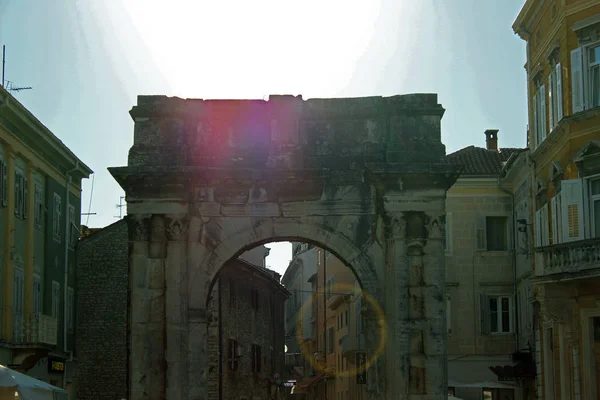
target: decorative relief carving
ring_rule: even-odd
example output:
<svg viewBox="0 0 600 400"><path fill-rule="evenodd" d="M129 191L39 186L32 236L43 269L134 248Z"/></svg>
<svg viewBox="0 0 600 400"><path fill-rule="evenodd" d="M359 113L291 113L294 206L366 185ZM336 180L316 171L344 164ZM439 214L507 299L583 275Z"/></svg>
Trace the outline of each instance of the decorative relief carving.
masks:
<svg viewBox="0 0 600 400"><path fill-rule="evenodd" d="M404 239L406 236L406 222L401 213L392 217L388 224L388 231L391 236L391 239Z"/></svg>
<svg viewBox="0 0 600 400"><path fill-rule="evenodd" d="M129 227L129 235L131 241L148 241L150 217L149 215L139 215L133 214L127 216L128 223Z"/></svg>
<svg viewBox="0 0 600 400"><path fill-rule="evenodd" d="M167 236L168 240L173 241L181 241L187 239L188 223L187 218L183 217L166 217Z"/></svg>
<svg viewBox="0 0 600 400"><path fill-rule="evenodd" d="M428 215L427 227L428 235L428 239L440 239L444 237L445 229L445 214L440 214L438 215Z"/></svg>

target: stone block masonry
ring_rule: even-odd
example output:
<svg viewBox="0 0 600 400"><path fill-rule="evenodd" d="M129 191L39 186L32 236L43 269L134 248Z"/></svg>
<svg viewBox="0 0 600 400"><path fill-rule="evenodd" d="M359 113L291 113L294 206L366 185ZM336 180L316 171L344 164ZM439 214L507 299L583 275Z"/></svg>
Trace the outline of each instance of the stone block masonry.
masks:
<svg viewBox="0 0 600 400"><path fill-rule="evenodd" d="M81 240L77 247L77 296L76 303L77 321L76 350L77 366L75 379L77 391L76 396L77 400L111 400L127 398L128 358L127 334L128 326L128 290L129 282L128 259L129 255L128 232L126 221L121 220Z"/></svg>

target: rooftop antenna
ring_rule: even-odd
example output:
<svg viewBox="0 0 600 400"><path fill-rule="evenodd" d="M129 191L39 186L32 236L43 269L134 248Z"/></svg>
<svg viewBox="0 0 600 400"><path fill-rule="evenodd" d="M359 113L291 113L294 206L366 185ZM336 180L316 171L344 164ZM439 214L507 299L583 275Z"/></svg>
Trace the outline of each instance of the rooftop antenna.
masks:
<svg viewBox="0 0 600 400"><path fill-rule="evenodd" d="M0 85L9 91L14 92L18 92L24 90L32 90L32 87L28 86L15 86L13 82L5 80L5 74L6 52L6 47L4 44L2 47L2 85Z"/></svg>
<svg viewBox="0 0 600 400"><path fill-rule="evenodd" d="M2 63L2 85L0 86L4 87L5 77L5 45L3 45Z"/></svg>
<svg viewBox="0 0 600 400"><path fill-rule="evenodd" d="M115 206L119 209L119 216L115 216L115 218L122 219L122 208L126 206L125 204L122 204L123 199L125 199L125 196L120 196L119 202L120 203Z"/></svg>

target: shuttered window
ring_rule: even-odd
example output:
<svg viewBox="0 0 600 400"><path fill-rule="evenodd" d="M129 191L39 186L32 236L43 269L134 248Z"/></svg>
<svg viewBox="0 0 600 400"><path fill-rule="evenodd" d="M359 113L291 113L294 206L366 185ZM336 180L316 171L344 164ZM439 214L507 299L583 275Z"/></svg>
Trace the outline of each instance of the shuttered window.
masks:
<svg viewBox="0 0 600 400"><path fill-rule="evenodd" d="M54 192L53 201L53 221L52 219L53 227L53 233L54 239L60 241L61 237L61 225L62 207L61 196Z"/></svg>
<svg viewBox="0 0 600 400"><path fill-rule="evenodd" d="M572 100L572 113L576 113L585 110L584 98L583 77L583 71L582 48L577 48L572 50L570 59L571 65L571 78Z"/></svg>
<svg viewBox="0 0 600 400"><path fill-rule="evenodd" d="M563 241L568 242L580 240L584 239L583 226L583 208L582 183L581 179L575 179L573 180L564 180L561 182L562 218L563 223L562 227L563 235Z"/></svg>
<svg viewBox="0 0 600 400"><path fill-rule="evenodd" d="M512 296L506 295L489 295L483 294L480 296L481 316L481 330L483 334L511 333L514 331L513 326L513 305Z"/></svg>
<svg viewBox="0 0 600 400"><path fill-rule="evenodd" d="M8 166L6 162L0 154L0 203L2 207L7 207L7 189L8 181L7 183Z"/></svg>

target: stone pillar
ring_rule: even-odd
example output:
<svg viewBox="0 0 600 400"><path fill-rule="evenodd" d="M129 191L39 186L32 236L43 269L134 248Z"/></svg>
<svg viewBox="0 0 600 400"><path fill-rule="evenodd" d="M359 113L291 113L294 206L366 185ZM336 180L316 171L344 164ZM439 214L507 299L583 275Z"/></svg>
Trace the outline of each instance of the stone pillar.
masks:
<svg viewBox="0 0 600 400"><path fill-rule="evenodd" d="M419 332L422 336L420 346L425 364L425 373L424 388L428 398L447 399L447 391L448 374L447 365L447 331L446 308L445 261L445 251L443 242L445 227L445 212L441 210L436 212L427 212L426 217L427 238L423 247L422 266L422 274L419 278L420 287L419 291L422 295L424 308L421 314L422 318L421 323L424 328Z"/></svg>
<svg viewBox="0 0 600 400"><path fill-rule="evenodd" d="M208 343L207 339L208 333L208 322L209 316L206 309L189 308L188 311L188 375L188 396L187 400L208 400L207 366L208 356Z"/></svg>
<svg viewBox="0 0 600 400"><path fill-rule="evenodd" d="M164 272L163 243L161 243L161 233L162 217L145 215L128 215L131 245L130 250L130 334L129 341L130 353L129 358L130 400L157 400L165 398L164 383L165 358L164 353L164 326L165 320L164 297Z"/></svg>
<svg viewBox="0 0 600 400"><path fill-rule="evenodd" d="M388 223L386 243L386 269L385 273L386 297L385 302L389 335L386 356L386 397L397 399L447 399L447 373L445 299L445 279L443 239L444 219L442 213L428 213L421 211L407 211L402 213L394 213Z"/></svg>
<svg viewBox="0 0 600 400"><path fill-rule="evenodd" d="M408 325L408 271L405 240L406 234L406 223L403 213L397 212L390 217L386 231L386 262L384 290L387 328L388 330L386 347L384 354L386 376L385 383L385 394L387 398L400 399L407 399L408 392L409 338L410 327ZM393 290L388 289L393 286Z"/></svg>
<svg viewBox="0 0 600 400"><path fill-rule="evenodd" d="M187 389L186 362L187 350L186 352L187 336L184 331L187 324L187 291L188 280L186 276L187 272L187 246L188 220L183 216L170 215L166 219L166 228L168 240L166 255L165 277L166 285L165 295L166 307L166 361L167 365L166 386L166 399L171 400L180 400Z"/></svg>

